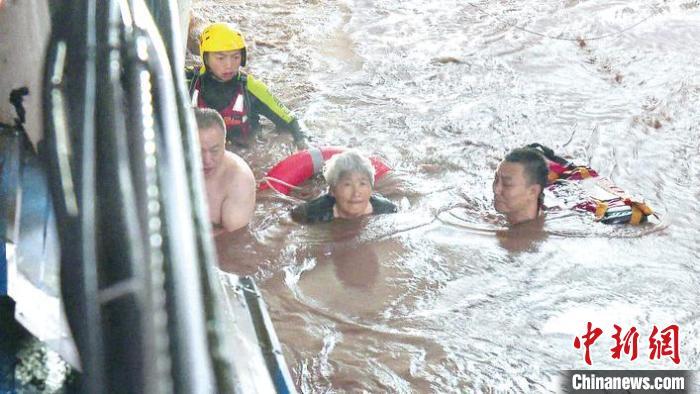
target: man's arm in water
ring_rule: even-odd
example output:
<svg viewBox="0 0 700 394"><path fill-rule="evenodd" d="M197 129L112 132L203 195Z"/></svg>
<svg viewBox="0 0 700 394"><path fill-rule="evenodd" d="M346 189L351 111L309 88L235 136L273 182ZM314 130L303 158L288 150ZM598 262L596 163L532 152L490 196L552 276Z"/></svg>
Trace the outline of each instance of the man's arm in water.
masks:
<svg viewBox="0 0 700 394"><path fill-rule="evenodd" d="M226 188L226 196L222 202L221 215L221 226L214 226L214 236L224 232L232 232L245 226L249 223L252 218L255 206L255 182L253 174L249 167L239 158L240 165L235 175Z"/></svg>

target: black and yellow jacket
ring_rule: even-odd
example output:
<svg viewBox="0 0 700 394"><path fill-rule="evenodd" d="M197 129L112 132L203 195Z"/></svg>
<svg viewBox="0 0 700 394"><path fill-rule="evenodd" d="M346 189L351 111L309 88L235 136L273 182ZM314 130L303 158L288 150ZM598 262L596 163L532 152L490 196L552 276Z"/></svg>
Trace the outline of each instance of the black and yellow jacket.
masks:
<svg viewBox="0 0 700 394"><path fill-rule="evenodd" d="M243 92L245 116L241 117L243 122L240 126L231 126L227 122L227 140L240 135L242 130L245 134L258 132L260 126L259 122L261 114L271 121L279 128L287 130L292 134L295 142L302 141L305 137L294 114L274 96L263 82L246 73L239 72L238 76L227 82L221 82L217 80L207 71L200 73L198 68L186 68L187 79L189 84L189 91L193 106L213 108L224 115L233 102L238 92Z"/></svg>

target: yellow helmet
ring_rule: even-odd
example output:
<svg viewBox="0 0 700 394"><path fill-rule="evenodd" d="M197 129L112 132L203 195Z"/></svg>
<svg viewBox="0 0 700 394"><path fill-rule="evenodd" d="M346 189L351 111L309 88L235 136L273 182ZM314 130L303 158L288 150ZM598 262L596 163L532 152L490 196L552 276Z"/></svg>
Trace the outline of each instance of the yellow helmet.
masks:
<svg viewBox="0 0 700 394"><path fill-rule="evenodd" d="M209 25L203 30L200 36L200 55L204 61L204 52L216 52L241 50L242 54L242 59L241 66L245 66L246 60L246 44L243 35L230 24L223 22L217 22Z"/></svg>

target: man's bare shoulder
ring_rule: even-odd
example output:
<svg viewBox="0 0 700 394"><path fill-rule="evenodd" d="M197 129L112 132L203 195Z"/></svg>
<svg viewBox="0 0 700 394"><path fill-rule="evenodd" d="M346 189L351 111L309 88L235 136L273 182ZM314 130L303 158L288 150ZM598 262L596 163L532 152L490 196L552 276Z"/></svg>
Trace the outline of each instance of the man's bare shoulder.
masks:
<svg viewBox="0 0 700 394"><path fill-rule="evenodd" d="M226 151L224 158L224 177L226 181L231 182L232 186L239 187L243 185L252 185L254 188L254 176L249 166L241 157L230 151Z"/></svg>

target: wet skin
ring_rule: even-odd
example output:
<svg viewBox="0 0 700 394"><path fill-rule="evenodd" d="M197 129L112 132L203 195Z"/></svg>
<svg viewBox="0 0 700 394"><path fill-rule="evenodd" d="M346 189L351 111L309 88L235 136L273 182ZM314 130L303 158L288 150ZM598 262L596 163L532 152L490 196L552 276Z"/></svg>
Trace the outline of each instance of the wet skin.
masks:
<svg viewBox="0 0 700 394"><path fill-rule="evenodd" d="M493 183L494 203L494 208L501 214L505 215L510 224L513 225L531 220L537 217L538 213L538 199L540 192L540 187L537 183L532 183L528 180L524 170L524 166L519 163L513 163L504 161L500 163L496 172Z"/></svg>
<svg viewBox="0 0 700 394"><path fill-rule="evenodd" d="M238 73L243 59L241 50L234 51L209 52L205 54L206 60L206 66L215 78L222 82L227 82L234 78Z"/></svg>
<svg viewBox="0 0 700 394"><path fill-rule="evenodd" d="M251 170L244 160L233 153L225 150L225 132L216 126L208 129L200 129L199 134L202 162L210 219L212 223L215 235L225 232L231 232L246 226L252 217L255 203L255 181Z"/></svg>
<svg viewBox="0 0 700 394"><path fill-rule="evenodd" d="M211 178L223 169L221 165L225 155L225 134L223 140L221 137L223 133L219 130L215 128L210 128L208 129L200 129L199 135L201 151L202 163L205 178Z"/></svg>
<svg viewBox="0 0 700 394"><path fill-rule="evenodd" d="M338 218L343 218L350 219L370 214L374 211L369 201L372 191L372 186L370 180L366 174L356 172L352 172L342 176L337 183L331 190L331 194L336 200L334 207L334 216Z"/></svg>

